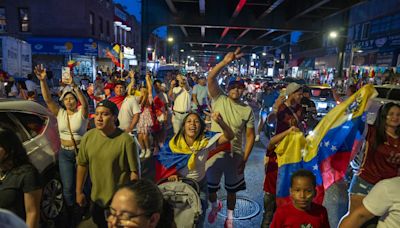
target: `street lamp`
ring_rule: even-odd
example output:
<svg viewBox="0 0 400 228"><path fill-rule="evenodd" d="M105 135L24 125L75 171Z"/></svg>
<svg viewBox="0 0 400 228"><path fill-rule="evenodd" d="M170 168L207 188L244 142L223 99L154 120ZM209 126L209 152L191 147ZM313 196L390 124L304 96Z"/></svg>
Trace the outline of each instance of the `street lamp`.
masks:
<svg viewBox="0 0 400 228"><path fill-rule="evenodd" d="M336 31L332 31L329 33L329 37L334 39L337 38L338 34Z"/></svg>
<svg viewBox="0 0 400 228"><path fill-rule="evenodd" d="M174 38L172 37L168 37L167 41L171 43L172 42L174 41Z"/></svg>

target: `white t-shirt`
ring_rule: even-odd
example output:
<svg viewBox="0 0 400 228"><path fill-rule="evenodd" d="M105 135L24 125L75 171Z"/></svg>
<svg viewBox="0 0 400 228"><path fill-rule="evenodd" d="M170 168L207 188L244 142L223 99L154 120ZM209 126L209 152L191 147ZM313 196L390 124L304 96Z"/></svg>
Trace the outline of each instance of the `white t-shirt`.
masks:
<svg viewBox="0 0 400 228"><path fill-rule="evenodd" d="M377 216L381 216L377 228L389 228L400 227L400 181L400 177L393 177L395 178L386 179L379 182L375 185L369 193L363 200L363 204L368 211Z"/></svg>
<svg viewBox="0 0 400 228"><path fill-rule="evenodd" d="M25 83L28 93L30 91L35 91L33 92L37 93L37 87L38 87L36 83L30 80L26 80Z"/></svg>
<svg viewBox="0 0 400 228"><path fill-rule="evenodd" d="M127 129L130 125L133 117L134 115L141 112L139 105L135 96L130 96L125 98L122 104L119 112L118 119L120 123L119 128L123 129L123 130Z"/></svg>
<svg viewBox="0 0 400 228"><path fill-rule="evenodd" d="M87 131L88 123L89 123L89 119L84 118L82 115L82 108L78 108L78 111L73 114L74 115L69 115L70 125L71 130L74 138L74 140L80 140ZM59 108L59 110L57 116L59 134L61 139L66 140L71 140L71 134L69 130L67 118L67 111L63 108Z"/></svg>
<svg viewBox="0 0 400 228"><path fill-rule="evenodd" d="M196 84L193 88L193 94L196 94L197 99L200 106L201 105L206 104L207 100L208 90L206 86L202 86L198 84Z"/></svg>
<svg viewBox="0 0 400 228"><path fill-rule="evenodd" d="M184 88L180 87L177 87L173 88L173 94L175 97L173 110L179 112L189 112L191 108L191 90L187 91Z"/></svg>
<svg viewBox="0 0 400 228"><path fill-rule="evenodd" d="M219 134L214 135L209 141L206 147L199 151L195 156L195 167L194 169L189 171L187 166L184 168L179 170L179 175L182 176L196 180L197 182L201 181L205 177L206 171L206 164L209 151L210 151L216 148L218 140L222 133L217 133Z"/></svg>

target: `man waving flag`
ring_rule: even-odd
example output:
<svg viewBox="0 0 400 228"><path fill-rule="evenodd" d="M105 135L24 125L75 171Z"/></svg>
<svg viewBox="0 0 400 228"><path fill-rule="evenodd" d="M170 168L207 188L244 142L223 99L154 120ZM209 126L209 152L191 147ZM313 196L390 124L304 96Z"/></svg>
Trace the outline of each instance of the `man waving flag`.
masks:
<svg viewBox="0 0 400 228"><path fill-rule="evenodd" d="M300 168L308 169L316 175L317 181L317 195L315 199L316 203L322 203L323 197L323 192L334 183L340 180L345 176L346 170L350 161L351 152L353 147L361 137L365 127L367 102L378 94L372 85L366 85L359 90L353 95L330 111L319 123L311 134L305 139L300 132L292 132L279 144L275 151L278 156L278 167L277 200L278 205L284 204L288 200L291 174ZM282 160L283 156L291 158Z"/></svg>

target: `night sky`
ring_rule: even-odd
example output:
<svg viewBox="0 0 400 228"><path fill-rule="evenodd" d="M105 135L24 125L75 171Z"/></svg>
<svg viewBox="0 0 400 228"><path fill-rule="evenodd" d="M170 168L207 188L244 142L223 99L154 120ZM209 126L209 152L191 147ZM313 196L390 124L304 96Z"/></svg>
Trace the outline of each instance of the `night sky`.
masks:
<svg viewBox="0 0 400 228"><path fill-rule="evenodd" d="M127 7L128 12L136 17L136 18L140 23L141 19L141 0L114 0L115 3L119 3ZM167 35L167 31L166 27L161 27L154 32L165 39Z"/></svg>

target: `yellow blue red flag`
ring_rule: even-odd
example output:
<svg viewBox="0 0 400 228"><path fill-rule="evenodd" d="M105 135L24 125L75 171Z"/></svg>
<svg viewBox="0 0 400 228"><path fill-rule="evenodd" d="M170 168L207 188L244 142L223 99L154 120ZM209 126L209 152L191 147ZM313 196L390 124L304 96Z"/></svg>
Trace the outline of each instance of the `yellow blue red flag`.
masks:
<svg viewBox="0 0 400 228"><path fill-rule="evenodd" d="M317 181L317 194L315 201L322 204L324 190L337 181L341 180L344 176L350 161L350 157L353 146L361 137L364 131L366 119L366 110L369 99L373 98L378 94L372 85L365 85L353 95L330 111L319 123L311 134L304 138L300 132L292 132L279 144L275 151L278 157L277 204L283 204L289 200L290 178L292 173L301 168L309 170L315 174Z"/></svg>

